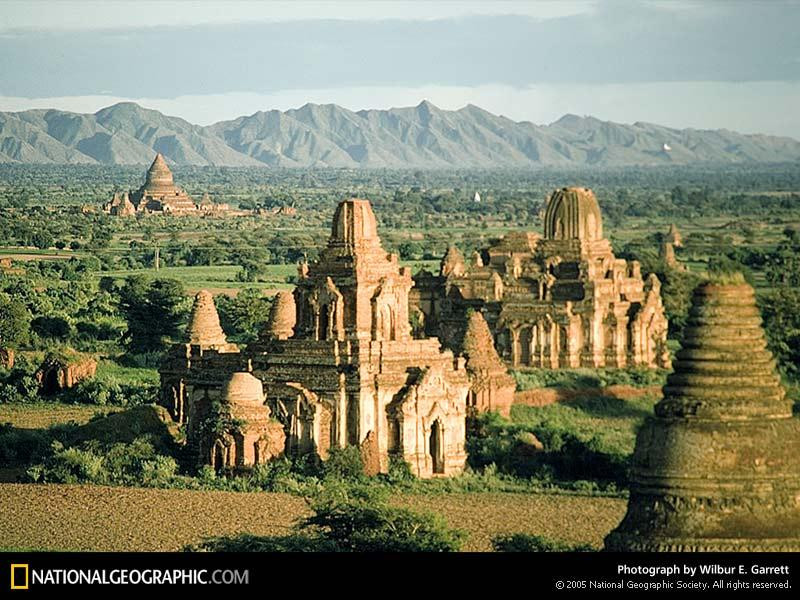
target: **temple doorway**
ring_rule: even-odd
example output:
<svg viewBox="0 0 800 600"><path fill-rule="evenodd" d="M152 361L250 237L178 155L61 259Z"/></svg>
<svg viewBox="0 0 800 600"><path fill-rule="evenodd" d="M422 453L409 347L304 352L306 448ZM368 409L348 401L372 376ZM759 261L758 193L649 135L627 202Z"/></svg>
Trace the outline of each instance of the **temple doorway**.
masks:
<svg viewBox="0 0 800 600"><path fill-rule="evenodd" d="M443 427L440 420L436 419L432 426L429 441L429 449L433 464L432 472L435 474L444 474L445 470L444 459L444 452Z"/></svg>

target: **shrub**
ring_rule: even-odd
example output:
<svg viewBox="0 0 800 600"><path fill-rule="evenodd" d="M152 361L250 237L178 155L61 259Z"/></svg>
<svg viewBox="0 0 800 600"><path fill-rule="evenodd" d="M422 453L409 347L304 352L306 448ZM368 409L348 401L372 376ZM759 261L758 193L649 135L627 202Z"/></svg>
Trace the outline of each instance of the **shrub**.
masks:
<svg viewBox="0 0 800 600"><path fill-rule="evenodd" d="M190 546L186 551L235 552L338 552L338 547L333 543L320 537L313 537L306 534L298 534L282 536L256 536L249 534L242 534L232 537L220 537L208 539L196 546Z"/></svg>
<svg viewBox="0 0 800 600"><path fill-rule="evenodd" d="M493 549L497 552L592 552L596 550L588 545L583 544L573 545L563 542L550 539L542 536L519 533L496 536L492 540Z"/></svg>
<svg viewBox="0 0 800 600"><path fill-rule="evenodd" d="M561 480L591 480L618 485L626 485L629 455L620 448L608 447L597 437L582 438L575 433L550 423L532 424L511 423L496 414L488 413L471 419L467 442L468 462L471 468L480 470L494 463L499 472L519 477L536 478L544 481ZM543 444L543 451L534 451L529 440L531 433Z"/></svg>
<svg viewBox="0 0 800 600"><path fill-rule="evenodd" d="M355 446L349 446L344 448L332 448L329 452L328 458L322 464L322 475L326 478L349 481L359 481L365 478L364 467L359 448Z"/></svg>
<svg viewBox="0 0 800 600"><path fill-rule="evenodd" d="M346 552L451 552L459 549L464 536L462 532L449 529L441 518L435 515L390 507L385 503L385 496L375 489L364 486L347 487L339 482L326 484L311 502L313 515L298 522L295 533L285 536L258 537L246 534L228 538L213 538L187 550L270 552L305 552L309 551Z"/></svg>
<svg viewBox="0 0 800 600"><path fill-rule="evenodd" d="M52 454L41 463L28 468L27 475L31 481L45 483L87 483L109 485L124 485L163 486L171 482L177 472L177 463L170 457L157 454L149 437L141 437L128 444L122 443L114 445L106 449L96 442L87 442L78 447L66 447L58 441L53 442Z"/></svg>

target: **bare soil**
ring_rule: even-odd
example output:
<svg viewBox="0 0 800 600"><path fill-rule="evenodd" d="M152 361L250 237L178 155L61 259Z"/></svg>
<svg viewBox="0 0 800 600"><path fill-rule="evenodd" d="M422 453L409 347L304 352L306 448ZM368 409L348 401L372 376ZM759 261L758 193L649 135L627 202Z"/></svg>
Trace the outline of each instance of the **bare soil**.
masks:
<svg viewBox="0 0 800 600"><path fill-rule="evenodd" d="M185 491L93 486L61 485L0 484L0 548L81 551L175 551L205 538L247 532L259 535L279 535L287 533L297 518L309 513L304 499L286 494ZM626 503L625 499L555 495L494 493L462 493L427 495L398 495L394 501L397 505L442 514L451 526L464 530L469 535L462 549L469 551L490 551L490 538L501 533L523 532L543 535L568 542L587 543L599 548L603 538L622 519Z"/></svg>

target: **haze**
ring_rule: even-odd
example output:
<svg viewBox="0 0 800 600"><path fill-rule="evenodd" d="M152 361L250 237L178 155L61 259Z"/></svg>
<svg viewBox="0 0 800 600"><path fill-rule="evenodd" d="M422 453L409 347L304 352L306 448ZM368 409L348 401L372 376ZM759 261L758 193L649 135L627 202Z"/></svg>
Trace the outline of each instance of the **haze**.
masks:
<svg viewBox="0 0 800 600"><path fill-rule="evenodd" d="M567 112L622 122L647 121L675 127L717 128L800 137L800 3L796 2L616 2L276 2L272 3L158 2L5 2L0 5L0 111L43 107L90 112L124 99L202 124L274 108L285 110L308 102L334 103L353 109L416 105L422 98L451 110L471 103L513 119L548 124Z"/></svg>

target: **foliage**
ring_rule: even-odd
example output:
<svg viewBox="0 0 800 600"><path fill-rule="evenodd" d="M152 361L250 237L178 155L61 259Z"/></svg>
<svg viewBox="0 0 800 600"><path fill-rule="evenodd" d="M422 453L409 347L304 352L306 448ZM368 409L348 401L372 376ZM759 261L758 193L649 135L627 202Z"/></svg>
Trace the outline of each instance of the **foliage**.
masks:
<svg viewBox="0 0 800 600"><path fill-rule="evenodd" d="M269 315L271 300L263 295L260 289L254 288L245 288L234 297L223 295L215 296L215 304L219 314L221 326L230 340L235 342L244 343L255 341L258 337L260 330L264 327Z"/></svg>
<svg viewBox="0 0 800 600"><path fill-rule="evenodd" d="M537 388L556 387L564 389L600 389L613 385L626 385L636 387L645 387L663 385L667 374L665 370L632 367L621 369L612 368L600 369L581 368L577 369L544 369L534 368L510 371L517 383L517 390L525 390Z"/></svg>
<svg viewBox="0 0 800 600"><path fill-rule="evenodd" d="M796 381L800 380L800 288L794 287L780 287L759 298L759 305L763 319L768 342L768 346L775 356L782 370Z"/></svg>
<svg viewBox="0 0 800 600"><path fill-rule="evenodd" d="M773 252L767 256L766 277L769 282L779 285L796 287L800 286L800 232L793 228L787 228L784 232L784 237Z"/></svg>
<svg viewBox="0 0 800 600"><path fill-rule="evenodd" d="M543 420L526 423L510 423L495 413L476 416L471 422L467 440L468 463L472 469L484 469L490 465L495 465L499 472L522 478L530 478L545 482L590 481L606 486L626 486L628 465L631 449L606 439L597 433L585 434L576 433L568 424L552 420ZM533 441L533 436L543 445L542 451L537 449Z"/></svg>
<svg viewBox="0 0 800 600"><path fill-rule="evenodd" d="M591 552L596 551L591 546L583 544L575 545L555 540L542 536L519 533L496 536L492 540L493 549L497 552Z"/></svg>
<svg viewBox="0 0 800 600"><path fill-rule="evenodd" d="M119 293L119 308L127 322L128 329L124 337L132 354L162 350L166 341L178 339L181 332L180 328L187 315L188 301L182 282L176 280L158 279L152 280L142 274L127 278Z"/></svg>
<svg viewBox="0 0 800 600"><path fill-rule="evenodd" d="M14 347L26 342L28 337L30 328L31 316L28 310L24 304L18 300L12 298L7 294L0 292L0 348Z"/></svg>
<svg viewBox="0 0 800 600"><path fill-rule="evenodd" d="M146 437L140 437L129 443L117 443L106 449L96 442L88 442L79 447L64 447L59 441L53 442L52 453L43 463L30 467L27 472L28 477L32 482L47 483L90 483L104 485L130 485L157 486L170 481L177 473L177 464L174 459L157 453L150 439Z"/></svg>
<svg viewBox="0 0 800 600"><path fill-rule="evenodd" d="M418 513L408 509L391 507L386 502L385 497L368 488L345 488L332 484L333 489L325 487L316 497L309 499L313 515L298 522L294 534L277 537L258 537L250 535L241 535L230 538L213 538L192 549L216 551L249 551L253 552L276 551L379 552L452 552L458 550L465 536L461 531L449 529L441 517L428 513Z"/></svg>

